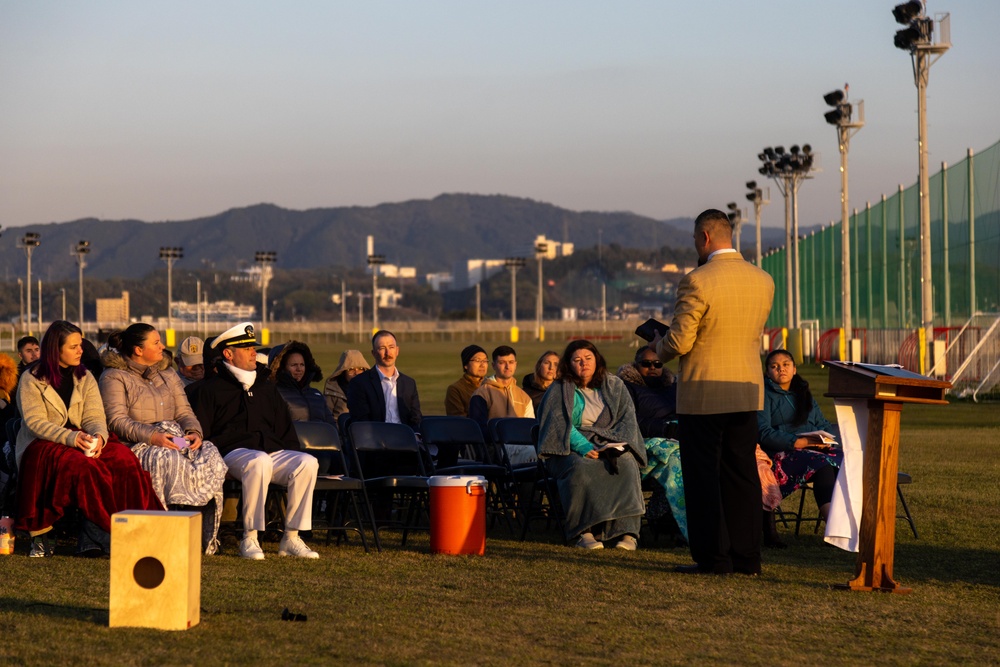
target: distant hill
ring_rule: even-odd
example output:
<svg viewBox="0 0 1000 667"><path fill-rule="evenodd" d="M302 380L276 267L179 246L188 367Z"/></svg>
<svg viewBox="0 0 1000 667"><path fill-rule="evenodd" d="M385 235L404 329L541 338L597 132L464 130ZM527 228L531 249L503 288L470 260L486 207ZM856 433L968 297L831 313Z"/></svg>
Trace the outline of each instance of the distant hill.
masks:
<svg viewBox="0 0 1000 667"><path fill-rule="evenodd" d="M185 256L175 264L175 271L212 267L225 270L252 263L256 250L276 250L278 269L363 266L366 235L374 235L376 252L385 256L388 262L417 267L418 274L450 270L455 261L473 257L495 258L509 256L532 242L539 233L558 241L568 240L581 249L597 246L599 235L603 243L636 248L691 247L691 219L656 220L626 212L576 212L528 199L497 195L444 194L430 200L418 200L367 207L323 208L297 211L266 204L228 210L217 215L192 220L149 223L138 220L105 221L92 218L6 230L0 246L0 263L6 272L2 279L13 280L24 274L25 257L14 241L27 230L41 234L41 243L32 256L33 277L51 282L76 276L75 263L68 251L80 239L90 240L93 249L86 272L94 278L139 278L164 267L157 257L160 246L183 246Z"/></svg>

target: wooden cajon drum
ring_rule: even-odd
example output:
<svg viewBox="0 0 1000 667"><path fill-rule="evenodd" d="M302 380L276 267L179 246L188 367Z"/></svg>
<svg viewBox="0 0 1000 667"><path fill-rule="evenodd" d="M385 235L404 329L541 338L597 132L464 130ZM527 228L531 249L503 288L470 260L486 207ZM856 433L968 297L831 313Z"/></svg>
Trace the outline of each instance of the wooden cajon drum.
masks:
<svg viewBox="0 0 1000 667"><path fill-rule="evenodd" d="M174 512L133 510L113 514L111 526L111 566L109 627L143 627L167 630L185 630L200 622L201 514L197 512Z"/></svg>

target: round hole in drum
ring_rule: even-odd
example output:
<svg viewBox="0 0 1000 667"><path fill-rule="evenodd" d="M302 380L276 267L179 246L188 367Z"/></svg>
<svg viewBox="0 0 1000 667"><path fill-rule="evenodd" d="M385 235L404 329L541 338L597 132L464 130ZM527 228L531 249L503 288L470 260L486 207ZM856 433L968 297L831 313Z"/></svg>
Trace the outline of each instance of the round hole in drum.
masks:
<svg viewBox="0 0 1000 667"><path fill-rule="evenodd" d="M155 588L161 584L165 577L165 571L163 565L158 559L151 557L144 557L137 561L133 569L133 576L137 584L144 588L149 589Z"/></svg>

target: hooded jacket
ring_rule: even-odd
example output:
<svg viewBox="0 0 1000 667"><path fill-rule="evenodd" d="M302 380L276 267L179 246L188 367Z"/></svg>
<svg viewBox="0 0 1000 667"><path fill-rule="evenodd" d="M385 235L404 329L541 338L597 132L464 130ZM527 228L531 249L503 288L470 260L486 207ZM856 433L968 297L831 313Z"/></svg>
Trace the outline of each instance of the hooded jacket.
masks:
<svg viewBox="0 0 1000 667"><path fill-rule="evenodd" d="M504 386L493 375L485 378L470 400L469 417L478 422L484 430L490 419L509 417L520 417L535 418L533 403L529 395L517 386L516 378L512 378L510 385Z"/></svg>
<svg viewBox="0 0 1000 667"><path fill-rule="evenodd" d="M350 349L343 352L337 367L326 380L323 393L328 407L334 419L337 420L341 414L348 412L346 389L348 383L343 375L345 371L354 368L370 369L370 365L359 350Z"/></svg>
<svg viewBox="0 0 1000 667"><path fill-rule="evenodd" d="M661 437L676 438L677 426L676 403L677 383L667 383L665 379L660 382L648 383L632 362L619 367L616 374L623 380L634 404L636 417L641 434L644 438Z"/></svg>
<svg viewBox="0 0 1000 667"><path fill-rule="evenodd" d="M145 366L125 357L111 347L102 354L101 360L105 367L99 381L99 385L109 429L119 436L124 444L148 443L156 430L155 423L167 420L176 421L186 433L196 433L202 437L202 428L190 405L180 377L172 367L166 356L154 366Z"/></svg>
<svg viewBox="0 0 1000 667"><path fill-rule="evenodd" d="M297 341L291 341L285 345L273 349L269 358L270 379L277 387L280 394L287 403L292 421L322 421L337 425L320 391L310 386L311 382L322 378L321 370L315 362L310 350L306 345ZM306 368L305 374L301 382L297 382L283 367L286 359L291 353L297 353L303 356Z"/></svg>

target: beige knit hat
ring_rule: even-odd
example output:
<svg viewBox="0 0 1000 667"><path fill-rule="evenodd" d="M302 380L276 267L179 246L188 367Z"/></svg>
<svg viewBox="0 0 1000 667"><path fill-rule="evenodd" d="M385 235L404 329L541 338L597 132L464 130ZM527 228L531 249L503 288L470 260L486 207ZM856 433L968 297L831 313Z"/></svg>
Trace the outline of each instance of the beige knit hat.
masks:
<svg viewBox="0 0 1000 667"><path fill-rule="evenodd" d="M340 358L339 364L330 377L335 378L347 370L353 368L359 368L370 369L370 366L361 351L355 349L351 349L343 352Z"/></svg>

